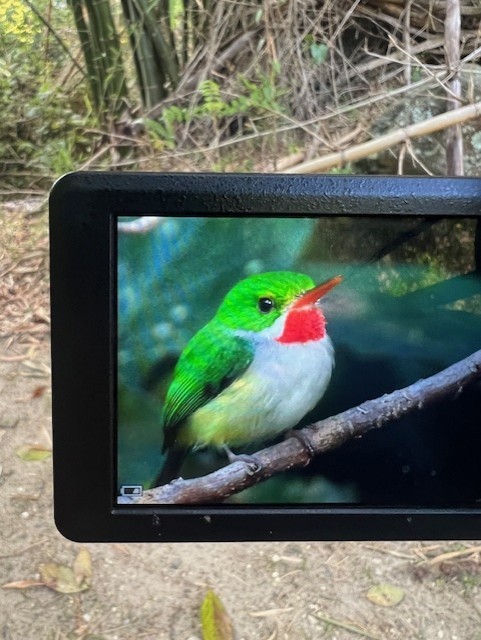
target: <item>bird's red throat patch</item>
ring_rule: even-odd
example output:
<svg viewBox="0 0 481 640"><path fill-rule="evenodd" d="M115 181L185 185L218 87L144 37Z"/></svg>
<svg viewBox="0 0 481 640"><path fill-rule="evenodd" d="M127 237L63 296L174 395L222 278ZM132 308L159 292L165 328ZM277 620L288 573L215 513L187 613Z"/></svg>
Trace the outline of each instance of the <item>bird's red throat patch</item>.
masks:
<svg viewBox="0 0 481 640"><path fill-rule="evenodd" d="M292 309L288 314L284 326L283 333L277 338L277 342L285 344L296 343L305 343L311 341L316 341L326 336L326 322L323 313L319 308L309 306L298 309Z"/></svg>

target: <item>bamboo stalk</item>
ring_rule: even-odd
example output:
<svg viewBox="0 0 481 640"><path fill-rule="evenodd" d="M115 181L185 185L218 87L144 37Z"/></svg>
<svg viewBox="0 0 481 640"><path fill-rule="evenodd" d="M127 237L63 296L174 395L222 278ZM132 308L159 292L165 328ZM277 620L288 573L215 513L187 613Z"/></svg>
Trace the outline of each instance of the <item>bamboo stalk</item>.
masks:
<svg viewBox="0 0 481 640"><path fill-rule="evenodd" d="M121 0L121 4L124 17L127 24L127 30L130 46L132 52L134 64L136 72L137 80L141 95L143 104L146 104L145 80L139 52L139 36L135 27L135 12L131 0Z"/></svg>
<svg viewBox="0 0 481 640"><path fill-rule="evenodd" d="M446 5L445 28L445 44L446 60L449 72L453 73L453 76L449 83L451 94L456 97L448 99L449 108L453 110L459 108L461 104L461 83L457 71L459 67L460 57L461 17L459 0L447 0ZM446 149L447 171L447 175L461 176L464 174L463 151L463 136L460 123L449 128L446 133Z"/></svg>
<svg viewBox="0 0 481 640"><path fill-rule="evenodd" d="M165 96L165 90L164 86L165 78L162 69L158 67L156 57L150 40L144 28L144 22L143 17L135 3L130 0L122 0L122 6L125 18L128 22L131 47L133 53L139 87L140 87L143 105L147 108L151 108L154 104L158 104Z"/></svg>
<svg viewBox="0 0 481 640"><path fill-rule="evenodd" d="M412 0L408 0L406 4L404 17L403 34L403 40L406 58L405 61L404 73L406 85L412 83L412 59L410 27L411 15L411 8Z"/></svg>
<svg viewBox="0 0 481 640"><path fill-rule="evenodd" d="M94 2L91 0L79 0L84 4L88 18L87 32L90 42L92 54L92 60L96 71L94 71L97 83L97 97L100 106L104 101L104 92L102 89L102 79L106 77L108 72L108 68L106 64L106 59L102 54L102 24L99 18Z"/></svg>
<svg viewBox="0 0 481 640"><path fill-rule="evenodd" d="M94 106L100 109L100 100L98 84L99 82L96 71L96 66L94 60L93 47L85 19L82 3L75 0L67 0L72 11L87 71L87 78Z"/></svg>
<svg viewBox="0 0 481 640"><path fill-rule="evenodd" d="M178 68L176 62L175 53L168 46L160 29L153 18L150 14L150 10L145 0L133 0L139 14L142 18L143 29L150 42L157 61L157 67L162 70L162 75L169 79L173 89L175 89L178 83Z"/></svg>
<svg viewBox="0 0 481 640"><path fill-rule="evenodd" d="M178 67L180 64L176 43L176 38L173 30L170 12L171 10L168 2L158 2L156 3L152 3L149 8L150 14L154 22L158 23L158 28L163 35L169 49L172 53Z"/></svg>
<svg viewBox="0 0 481 640"><path fill-rule="evenodd" d="M121 54L120 44L110 7L109 0L84 0L89 18L89 33L92 39L94 54L94 59L99 75L99 88L101 92L101 105L107 108L109 112L114 113L118 112L122 104L122 100L127 96L127 90L126 79Z"/></svg>
<svg viewBox="0 0 481 640"><path fill-rule="evenodd" d="M345 150L337 152L299 164L287 170L286 173L317 173L345 165L374 154L398 144L420 136L428 135L468 121L481 116L481 101L470 105L444 113L426 120L394 131L370 141L353 146Z"/></svg>

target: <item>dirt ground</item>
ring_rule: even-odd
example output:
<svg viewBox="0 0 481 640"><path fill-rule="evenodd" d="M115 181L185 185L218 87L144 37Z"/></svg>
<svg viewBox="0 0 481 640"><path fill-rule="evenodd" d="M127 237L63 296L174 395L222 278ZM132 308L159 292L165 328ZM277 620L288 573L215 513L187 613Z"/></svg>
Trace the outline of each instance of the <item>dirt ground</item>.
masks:
<svg viewBox="0 0 481 640"><path fill-rule="evenodd" d="M33 208L11 204L0 206L0 339L0 638L4 640L30 639L127 640L141 638L152 640L194 640L202 637L199 609L209 588L219 596L231 621L236 640L352 639L359 637L376 639L481 640L481 546L475 542L337 543L149 544L77 544L64 539L55 529L52 512L51 456L37 461L24 458L48 456L50 445L50 406L46 216L42 214L25 215ZM83 592L61 593L55 581L46 586L45 567L72 566L82 548L84 564L91 559L92 573Z"/></svg>

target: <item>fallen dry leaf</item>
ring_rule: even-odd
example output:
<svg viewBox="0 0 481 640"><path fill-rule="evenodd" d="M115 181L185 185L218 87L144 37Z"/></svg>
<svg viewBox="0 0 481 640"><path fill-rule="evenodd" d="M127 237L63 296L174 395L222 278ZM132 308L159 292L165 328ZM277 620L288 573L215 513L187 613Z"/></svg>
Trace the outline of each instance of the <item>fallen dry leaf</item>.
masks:
<svg viewBox="0 0 481 640"><path fill-rule="evenodd" d="M201 606L200 617L201 617L202 633L203 640L233 640L233 633L230 619L220 599L213 590L209 590L206 594Z"/></svg>
<svg viewBox="0 0 481 640"><path fill-rule="evenodd" d="M373 587L367 592L366 597L374 604L386 607L394 606L400 603L404 598L405 594L404 590L396 586L388 584L380 584Z"/></svg>
<svg viewBox="0 0 481 640"><path fill-rule="evenodd" d="M67 566L54 563L47 563L39 565L39 570L41 577L42 583L49 588L60 593L77 593L87 590L90 586L86 582L78 583L73 569Z"/></svg>
<svg viewBox="0 0 481 640"><path fill-rule="evenodd" d="M44 460L48 458L52 455L51 449L40 445L25 445L16 451L17 456L26 461L37 461Z"/></svg>
<svg viewBox="0 0 481 640"><path fill-rule="evenodd" d="M35 580L21 580L2 585L2 588L9 589L24 589L29 588L35 586L42 586L43 582Z"/></svg>
<svg viewBox="0 0 481 640"><path fill-rule="evenodd" d="M73 566L73 570L77 584L80 585L85 585L89 587L91 583L92 571L91 556L89 551L85 548L81 548L74 562Z"/></svg>
<svg viewBox="0 0 481 640"><path fill-rule="evenodd" d="M12 582L2 585L3 588L16 589L24 589L36 586L45 586L59 593L69 594L82 592L90 588L92 572L91 559L89 551L85 548L81 548L75 560L72 568L68 566L53 562L39 564L38 569L40 576L40 580L29 579Z"/></svg>

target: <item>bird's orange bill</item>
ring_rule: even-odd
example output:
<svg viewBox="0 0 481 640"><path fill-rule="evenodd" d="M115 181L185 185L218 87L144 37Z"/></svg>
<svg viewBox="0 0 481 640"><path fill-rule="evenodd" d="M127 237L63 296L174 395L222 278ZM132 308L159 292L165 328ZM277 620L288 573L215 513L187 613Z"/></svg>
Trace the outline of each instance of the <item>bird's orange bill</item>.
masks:
<svg viewBox="0 0 481 640"><path fill-rule="evenodd" d="M298 298L292 308L298 308L314 304L342 281L344 276L338 275L322 283L307 291Z"/></svg>

